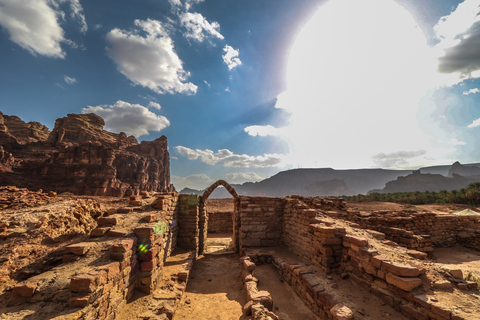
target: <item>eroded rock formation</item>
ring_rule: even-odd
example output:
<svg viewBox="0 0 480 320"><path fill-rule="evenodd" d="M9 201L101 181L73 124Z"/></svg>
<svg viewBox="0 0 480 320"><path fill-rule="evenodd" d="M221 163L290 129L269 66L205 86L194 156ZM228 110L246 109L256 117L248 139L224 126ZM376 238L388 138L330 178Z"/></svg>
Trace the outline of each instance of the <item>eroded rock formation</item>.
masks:
<svg viewBox="0 0 480 320"><path fill-rule="evenodd" d="M14 185L31 188L46 188L59 192L71 192L76 194L118 196L137 194L142 190L164 192L173 191L174 187L170 183L169 154L167 148L167 138L163 136L153 141L143 141L139 144L133 136L127 137L125 133L112 133L103 129L105 123L102 118L94 114L71 114L56 120L54 129L50 133L45 126L35 122L26 123L17 117L0 115L0 161L0 185Z"/></svg>

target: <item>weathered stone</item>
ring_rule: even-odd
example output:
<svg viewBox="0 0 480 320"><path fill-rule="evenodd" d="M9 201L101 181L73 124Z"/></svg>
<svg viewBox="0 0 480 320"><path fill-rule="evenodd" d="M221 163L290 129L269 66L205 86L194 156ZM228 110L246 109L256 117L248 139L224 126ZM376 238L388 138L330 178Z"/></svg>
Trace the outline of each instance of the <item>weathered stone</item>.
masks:
<svg viewBox="0 0 480 320"><path fill-rule="evenodd" d="M416 278L408 277L409 278L399 277L389 273L387 274L386 275L386 280L388 283L393 285L405 291L409 292L413 290L422 284L422 280L420 278Z"/></svg>
<svg viewBox="0 0 480 320"><path fill-rule="evenodd" d="M35 291L37 288L37 283L36 281L32 281L26 280L28 281L21 282L16 285L13 289L11 294L15 297L30 298L34 295Z"/></svg>
<svg viewBox="0 0 480 320"><path fill-rule="evenodd" d="M84 255L96 244L92 242L80 242L82 243L73 244L66 247L65 250L66 253L71 253L75 255L80 255L78 256Z"/></svg>
<svg viewBox="0 0 480 320"><path fill-rule="evenodd" d="M382 268L386 271L390 272L395 275L403 277L415 277L421 274L421 270L417 267L412 266L397 262L383 261L382 266Z"/></svg>
<svg viewBox="0 0 480 320"><path fill-rule="evenodd" d="M340 303L334 306L330 311L332 315L335 320L352 320L354 319L354 315L351 309Z"/></svg>
<svg viewBox="0 0 480 320"><path fill-rule="evenodd" d="M439 289L451 289L453 286L451 282L447 280L438 280L433 283L433 287Z"/></svg>

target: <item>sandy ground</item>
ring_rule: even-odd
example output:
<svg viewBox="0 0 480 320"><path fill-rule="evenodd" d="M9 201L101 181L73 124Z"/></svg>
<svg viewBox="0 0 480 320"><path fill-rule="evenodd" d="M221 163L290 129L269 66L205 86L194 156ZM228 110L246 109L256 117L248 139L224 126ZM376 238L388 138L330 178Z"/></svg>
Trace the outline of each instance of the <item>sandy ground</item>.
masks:
<svg viewBox="0 0 480 320"><path fill-rule="evenodd" d="M459 204L437 204L415 205L402 204L390 202L378 202L374 201L370 202L358 202L346 201L347 209L355 210L370 211L379 211L383 210L394 211L411 210L415 210L419 212L430 212L440 214L451 214L466 209L470 209L479 212L477 208L471 206Z"/></svg>
<svg viewBox="0 0 480 320"><path fill-rule="evenodd" d="M241 281L240 274L241 268L238 254L229 254L227 255L208 255L200 256L195 262L185 294L174 316L174 320L198 319L207 320L246 320L250 318L243 316L242 309L247 300L246 294Z"/></svg>

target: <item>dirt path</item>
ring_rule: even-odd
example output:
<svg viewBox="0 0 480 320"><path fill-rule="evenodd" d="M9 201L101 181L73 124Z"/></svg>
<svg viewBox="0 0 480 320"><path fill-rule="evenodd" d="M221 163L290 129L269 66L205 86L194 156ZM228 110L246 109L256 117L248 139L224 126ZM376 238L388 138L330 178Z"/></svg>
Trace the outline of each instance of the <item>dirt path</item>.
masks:
<svg viewBox="0 0 480 320"><path fill-rule="evenodd" d="M238 255L234 254L226 255L211 255L199 256L195 262L190 277L185 294L174 316L174 320L196 319L209 320L248 320L248 317L243 316L242 309L247 300L240 276L240 272L241 268Z"/></svg>
<svg viewBox="0 0 480 320"><path fill-rule="evenodd" d="M303 302L295 293L287 283L282 280L280 275L273 265L269 264L264 265L260 265L255 268L254 273L255 277L259 279L258 288L260 290L266 290L270 293L274 302L274 308L273 312L283 320L296 320L300 319L305 320L320 320Z"/></svg>

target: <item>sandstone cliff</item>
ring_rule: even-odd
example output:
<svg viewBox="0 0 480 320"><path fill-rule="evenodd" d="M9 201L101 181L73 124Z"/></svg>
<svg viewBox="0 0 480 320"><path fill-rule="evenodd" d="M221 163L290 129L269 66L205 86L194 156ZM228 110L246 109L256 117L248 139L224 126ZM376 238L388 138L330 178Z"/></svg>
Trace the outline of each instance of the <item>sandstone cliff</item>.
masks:
<svg viewBox="0 0 480 320"><path fill-rule="evenodd" d="M116 134L104 130L104 119L94 114L70 114L56 121L54 129L50 133L45 126L34 122L26 123L17 117L0 115L0 180L0 185L16 185L21 187L49 189L59 192L71 192L76 194L118 196L137 194L142 190L163 192L174 191L173 185L170 184L169 156L166 137L162 136L154 141L138 143L134 136L128 137L124 133Z"/></svg>

